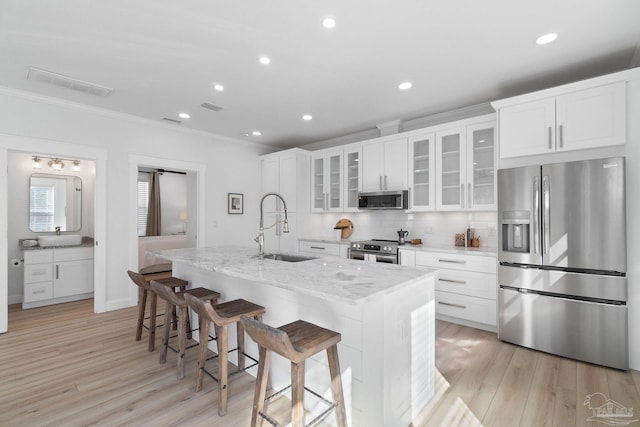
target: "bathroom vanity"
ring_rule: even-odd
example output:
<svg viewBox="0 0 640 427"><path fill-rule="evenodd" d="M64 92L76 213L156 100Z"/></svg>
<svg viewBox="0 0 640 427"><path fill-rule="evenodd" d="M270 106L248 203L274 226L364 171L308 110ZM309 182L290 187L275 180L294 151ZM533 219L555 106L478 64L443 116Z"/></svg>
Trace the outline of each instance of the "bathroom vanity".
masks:
<svg viewBox="0 0 640 427"><path fill-rule="evenodd" d="M94 263L93 246L86 244L81 246L44 248L39 247L25 248L24 253L24 278L23 309L31 308L85 299L93 297L94 285L94 277L93 273Z"/></svg>

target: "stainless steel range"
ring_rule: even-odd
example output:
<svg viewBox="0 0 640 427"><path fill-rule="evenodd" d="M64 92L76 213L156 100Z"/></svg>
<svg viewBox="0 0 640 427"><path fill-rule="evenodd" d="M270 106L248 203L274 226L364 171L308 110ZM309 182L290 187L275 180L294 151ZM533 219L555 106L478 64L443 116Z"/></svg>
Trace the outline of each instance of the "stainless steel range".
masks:
<svg viewBox="0 0 640 427"><path fill-rule="evenodd" d="M349 258L371 262L378 262L394 264L398 264L398 242L394 240L385 240L373 239L365 241L352 242L350 247Z"/></svg>

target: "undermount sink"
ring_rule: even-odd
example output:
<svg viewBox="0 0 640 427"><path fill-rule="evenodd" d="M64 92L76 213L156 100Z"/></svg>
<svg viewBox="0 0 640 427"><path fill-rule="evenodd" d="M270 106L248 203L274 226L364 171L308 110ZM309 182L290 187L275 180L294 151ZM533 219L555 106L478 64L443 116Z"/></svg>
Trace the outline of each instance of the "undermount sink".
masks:
<svg viewBox="0 0 640 427"><path fill-rule="evenodd" d="M289 262L298 262L316 259L315 257L297 256L293 255L279 254L265 254L263 258L266 259Z"/></svg>
<svg viewBox="0 0 640 427"><path fill-rule="evenodd" d="M43 247L64 246L79 245L82 241L82 235L49 235L47 236L39 236L38 239L39 246Z"/></svg>

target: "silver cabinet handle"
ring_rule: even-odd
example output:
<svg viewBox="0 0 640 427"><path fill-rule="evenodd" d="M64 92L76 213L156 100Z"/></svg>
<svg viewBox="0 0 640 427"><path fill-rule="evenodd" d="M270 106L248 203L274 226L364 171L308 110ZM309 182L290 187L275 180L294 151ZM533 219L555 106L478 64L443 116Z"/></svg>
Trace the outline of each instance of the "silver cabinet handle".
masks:
<svg viewBox="0 0 640 427"><path fill-rule="evenodd" d="M469 183L468 186L467 196L468 200L468 207L471 208L472 206L471 189L471 183Z"/></svg>
<svg viewBox="0 0 640 427"><path fill-rule="evenodd" d="M563 125L559 125L559 145L562 149L563 145Z"/></svg>
<svg viewBox="0 0 640 427"><path fill-rule="evenodd" d="M461 208L464 208L464 184L460 184L460 200Z"/></svg>
<svg viewBox="0 0 640 427"><path fill-rule="evenodd" d="M384 175L384 190L388 190L388 188L387 175Z"/></svg>
<svg viewBox="0 0 640 427"><path fill-rule="evenodd" d="M466 281L450 279L439 278L438 280L442 282L453 283L461 284L465 284L467 283Z"/></svg>
<svg viewBox="0 0 640 427"><path fill-rule="evenodd" d="M382 175L379 175L379 186L380 190L381 190L385 189L383 187L382 179Z"/></svg>
<svg viewBox="0 0 640 427"><path fill-rule="evenodd" d="M309 247L312 249L324 250L326 249L325 247L311 246Z"/></svg>
<svg viewBox="0 0 640 427"><path fill-rule="evenodd" d="M451 263L462 264L466 264L467 262L468 261L462 260L458 260L442 259L438 259L439 262Z"/></svg>
<svg viewBox="0 0 640 427"><path fill-rule="evenodd" d="M545 175L542 179L542 183L543 203L542 207L543 211L543 246L544 244L543 254L549 254L550 246L550 198L549 177Z"/></svg>
<svg viewBox="0 0 640 427"><path fill-rule="evenodd" d="M33 294L44 294L45 292L45 290L43 289L39 290L36 290L31 293Z"/></svg>
<svg viewBox="0 0 640 427"><path fill-rule="evenodd" d="M537 254L540 247L540 231L539 227L540 209L540 192L539 177L535 175L533 182L533 205L534 209L533 216L533 238L534 242L533 247L533 253Z"/></svg>
<svg viewBox="0 0 640 427"><path fill-rule="evenodd" d="M59 279L59 265L56 265L56 279Z"/></svg>
<svg viewBox="0 0 640 427"><path fill-rule="evenodd" d="M324 198L324 210L327 211L328 209L328 193L325 193L323 194Z"/></svg>
<svg viewBox="0 0 640 427"><path fill-rule="evenodd" d="M548 130L548 141L549 149L552 149L552 127L549 127Z"/></svg>
<svg viewBox="0 0 640 427"><path fill-rule="evenodd" d="M467 307L464 305L450 303L439 301L438 304L445 305L445 306L449 306L462 309L466 309Z"/></svg>

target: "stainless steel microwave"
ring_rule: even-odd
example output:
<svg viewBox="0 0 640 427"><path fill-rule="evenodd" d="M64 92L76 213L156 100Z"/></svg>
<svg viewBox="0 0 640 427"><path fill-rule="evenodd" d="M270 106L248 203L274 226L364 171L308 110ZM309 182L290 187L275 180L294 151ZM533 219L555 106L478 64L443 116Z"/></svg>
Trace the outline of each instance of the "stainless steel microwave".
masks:
<svg viewBox="0 0 640 427"><path fill-rule="evenodd" d="M358 209L367 210L408 210L408 190L403 190L401 191L387 191L379 192L359 193L358 200Z"/></svg>

